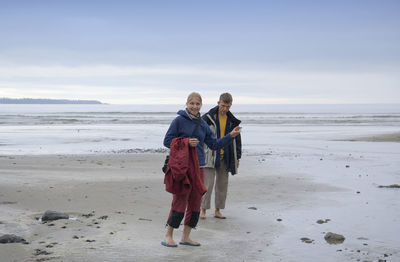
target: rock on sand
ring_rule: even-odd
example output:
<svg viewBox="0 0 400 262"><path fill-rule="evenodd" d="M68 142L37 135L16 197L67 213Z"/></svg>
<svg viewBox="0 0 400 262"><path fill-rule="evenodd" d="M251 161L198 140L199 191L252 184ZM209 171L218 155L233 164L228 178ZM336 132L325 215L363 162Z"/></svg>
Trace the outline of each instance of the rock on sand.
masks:
<svg viewBox="0 0 400 262"><path fill-rule="evenodd" d="M0 236L0 242L1 244L12 243L21 243L28 244L28 242L24 239L21 237L11 234L5 234L7 235Z"/></svg>
<svg viewBox="0 0 400 262"><path fill-rule="evenodd" d="M344 242L345 238L343 235L337 234L330 232L329 232L324 236L326 237L324 237L326 241L330 244L340 244Z"/></svg>
<svg viewBox="0 0 400 262"><path fill-rule="evenodd" d="M69 215L68 214L55 211L47 210L42 217L42 221L51 221L61 219L69 219Z"/></svg>

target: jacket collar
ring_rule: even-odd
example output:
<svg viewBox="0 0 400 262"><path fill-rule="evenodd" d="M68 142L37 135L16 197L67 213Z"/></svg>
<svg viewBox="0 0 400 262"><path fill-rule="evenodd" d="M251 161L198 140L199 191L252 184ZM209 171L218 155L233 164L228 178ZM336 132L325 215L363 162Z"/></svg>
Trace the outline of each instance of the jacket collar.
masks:
<svg viewBox="0 0 400 262"><path fill-rule="evenodd" d="M229 119L232 123L237 124L239 125L241 122L242 121L238 119L229 111L228 110L227 115ZM219 109L218 105L213 108L209 110L209 114L213 116L214 119L216 119L218 114L218 109Z"/></svg>

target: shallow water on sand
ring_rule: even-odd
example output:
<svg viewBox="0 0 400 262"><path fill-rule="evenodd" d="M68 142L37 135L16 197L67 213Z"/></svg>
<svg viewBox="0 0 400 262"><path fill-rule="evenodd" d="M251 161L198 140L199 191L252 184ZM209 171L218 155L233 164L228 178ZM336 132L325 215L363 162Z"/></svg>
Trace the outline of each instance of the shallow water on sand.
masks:
<svg viewBox="0 0 400 262"><path fill-rule="evenodd" d="M138 105L0 105L0 154L78 154L115 153L126 152L130 149L151 150L163 148L162 141L170 123L176 116L176 111L183 107L176 105L142 106ZM325 139L346 138L354 136L398 132L400 128L400 106L392 105L234 105L232 109L238 119L242 119L243 133L243 149L249 151L266 151L266 147L280 140L295 141L302 139ZM207 110L213 106L204 104L203 109Z"/></svg>

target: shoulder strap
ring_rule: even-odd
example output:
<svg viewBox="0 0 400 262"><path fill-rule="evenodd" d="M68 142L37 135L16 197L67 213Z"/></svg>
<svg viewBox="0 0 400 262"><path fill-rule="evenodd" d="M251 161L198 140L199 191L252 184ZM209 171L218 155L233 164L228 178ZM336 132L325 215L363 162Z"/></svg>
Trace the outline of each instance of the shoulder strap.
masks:
<svg viewBox="0 0 400 262"><path fill-rule="evenodd" d="M201 120L200 118L197 122L196 120L196 124L194 129L191 135L192 138L193 136L197 130L199 125L201 121Z"/></svg>
<svg viewBox="0 0 400 262"><path fill-rule="evenodd" d="M210 114L207 114L208 119L209 119L212 124L212 125L216 126L216 124L212 117L211 118Z"/></svg>

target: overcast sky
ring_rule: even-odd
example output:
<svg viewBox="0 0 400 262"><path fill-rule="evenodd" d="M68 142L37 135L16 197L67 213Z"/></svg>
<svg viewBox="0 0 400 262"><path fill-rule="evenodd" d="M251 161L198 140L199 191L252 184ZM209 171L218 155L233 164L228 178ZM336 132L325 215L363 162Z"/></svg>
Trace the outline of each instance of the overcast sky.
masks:
<svg viewBox="0 0 400 262"><path fill-rule="evenodd" d="M22 98L93 99L115 104L182 103L192 90L202 94L205 103L215 103L222 92L231 92L236 103L400 103L400 0L292 1L234 1L148 0L144 1L98 0L34 0L0 0L0 97Z"/></svg>

